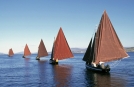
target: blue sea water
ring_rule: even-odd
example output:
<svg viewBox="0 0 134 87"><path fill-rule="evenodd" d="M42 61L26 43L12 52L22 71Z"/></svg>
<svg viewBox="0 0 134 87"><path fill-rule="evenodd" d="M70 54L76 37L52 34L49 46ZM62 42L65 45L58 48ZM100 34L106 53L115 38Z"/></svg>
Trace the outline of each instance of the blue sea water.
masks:
<svg viewBox="0 0 134 87"><path fill-rule="evenodd" d="M129 58L123 59L120 61L112 62L111 65L111 70L109 74L104 74L100 73L92 72L86 69L84 60L83 62L82 59L84 55L85 54L74 54L74 58L67 59L63 60L60 60L58 65L52 66L54 65L49 64L50 55L46 57L44 57L40 60L39 61L35 60L36 56L36 54L32 54L29 58L22 58L22 54L16 54L12 57L8 57L7 55L0 55L0 87L134 87L134 54L133 52L129 52Z"/></svg>

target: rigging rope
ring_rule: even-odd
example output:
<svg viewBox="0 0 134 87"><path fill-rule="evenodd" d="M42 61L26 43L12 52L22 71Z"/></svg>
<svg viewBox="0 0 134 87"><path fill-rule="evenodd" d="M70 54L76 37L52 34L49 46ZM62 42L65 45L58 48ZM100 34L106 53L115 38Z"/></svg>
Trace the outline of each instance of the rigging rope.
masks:
<svg viewBox="0 0 134 87"><path fill-rule="evenodd" d="M110 64L109 64L111 68L113 68L117 66L121 61L122 59L118 60L117 60L113 62Z"/></svg>

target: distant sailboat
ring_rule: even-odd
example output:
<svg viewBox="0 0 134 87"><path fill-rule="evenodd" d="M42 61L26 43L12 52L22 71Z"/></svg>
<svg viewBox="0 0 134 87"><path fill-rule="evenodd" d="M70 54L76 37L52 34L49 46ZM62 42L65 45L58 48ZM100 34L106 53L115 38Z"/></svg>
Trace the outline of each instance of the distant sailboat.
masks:
<svg viewBox="0 0 134 87"><path fill-rule="evenodd" d="M27 44L26 44L24 49L24 53L23 58L27 58L25 57L31 55L31 53Z"/></svg>
<svg viewBox="0 0 134 87"><path fill-rule="evenodd" d="M43 40L41 39L38 49L38 54L36 58L37 61L38 59L39 61L40 57L44 57L49 55L48 54L44 44Z"/></svg>
<svg viewBox="0 0 134 87"><path fill-rule="evenodd" d="M56 39L53 44L52 51L51 55L50 64L58 64L58 60L67 59L68 58L72 58L73 56L73 55L69 46L63 32L62 28L60 27L58 34L56 38Z"/></svg>
<svg viewBox="0 0 134 87"><path fill-rule="evenodd" d="M104 72L109 72L110 70L110 66L108 65L104 65L104 62L108 62L121 59L127 57L128 57L128 55L124 49L116 33L108 16L106 12L105 10L101 18L101 20L96 33L95 33L93 42L92 43L92 38L89 45L83 58L84 61L86 61L86 68L92 70Z"/></svg>
<svg viewBox="0 0 134 87"><path fill-rule="evenodd" d="M9 49L8 57L9 56L10 57L14 55L14 53L12 49L13 48Z"/></svg>

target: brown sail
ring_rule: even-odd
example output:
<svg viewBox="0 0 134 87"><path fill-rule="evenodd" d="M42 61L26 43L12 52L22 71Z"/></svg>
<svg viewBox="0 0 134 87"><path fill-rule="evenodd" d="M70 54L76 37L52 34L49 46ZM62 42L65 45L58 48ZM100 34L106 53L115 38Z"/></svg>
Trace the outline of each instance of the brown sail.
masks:
<svg viewBox="0 0 134 87"><path fill-rule="evenodd" d="M13 56L14 54L13 50L11 49L13 48L9 49L9 56Z"/></svg>
<svg viewBox="0 0 134 87"><path fill-rule="evenodd" d="M38 50L38 55L36 56L40 58L41 57L48 56L48 54L46 48L42 39L41 39Z"/></svg>
<svg viewBox="0 0 134 87"><path fill-rule="evenodd" d="M26 43L24 50L24 56L28 56L32 54L31 53L27 44Z"/></svg>
<svg viewBox="0 0 134 87"><path fill-rule="evenodd" d="M106 62L114 60L116 60L126 57L128 57L128 55L125 51L117 35L111 22L106 12L105 10L101 18L99 26L97 30L95 41L94 51L95 55L94 57L94 61L96 64L100 61Z"/></svg>
<svg viewBox="0 0 134 87"><path fill-rule="evenodd" d="M73 56L73 55L69 46L63 32L61 26L57 36L53 46L52 54L53 52L53 57L56 61L56 59L60 60L68 58L72 58Z"/></svg>

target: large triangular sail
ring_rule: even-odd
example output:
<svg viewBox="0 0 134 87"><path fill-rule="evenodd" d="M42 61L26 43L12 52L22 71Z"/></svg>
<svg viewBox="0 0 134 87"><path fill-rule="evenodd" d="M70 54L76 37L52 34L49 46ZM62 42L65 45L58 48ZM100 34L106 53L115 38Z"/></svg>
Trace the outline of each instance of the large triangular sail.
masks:
<svg viewBox="0 0 134 87"><path fill-rule="evenodd" d="M14 54L13 50L11 49L13 48L9 49L8 57L9 56L13 56Z"/></svg>
<svg viewBox="0 0 134 87"><path fill-rule="evenodd" d="M43 40L41 39L38 49L38 53L37 57L41 58L40 57L48 56L48 53L44 44Z"/></svg>
<svg viewBox="0 0 134 87"><path fill-rule="evenodd" d="M56 61L56 59L60 60L68 58L72 58L73 56L73 55L69 46L66 39L62 29L61 26L57 36L53 46L53 52L52 50L53 56L53 57Z"/></svg>
<svg viewBox="0 0 134 87"><path fill-rule="evenodd" d="M95 45L94 49L95 57L94 56L95 63L98 63L100 61L106 62L114 60L116 60L126 57L128 57L128 55L125 51L116 33L110 20L105 10L101 18L100 23L97 30L95 41Z"/></svg>
<svg viewBox="0 0 134 87"><path fill-rule="evenodd" d="M24 56L28 56L32 54L31 53L27 44L26 43L24 50Z"/></svg>

